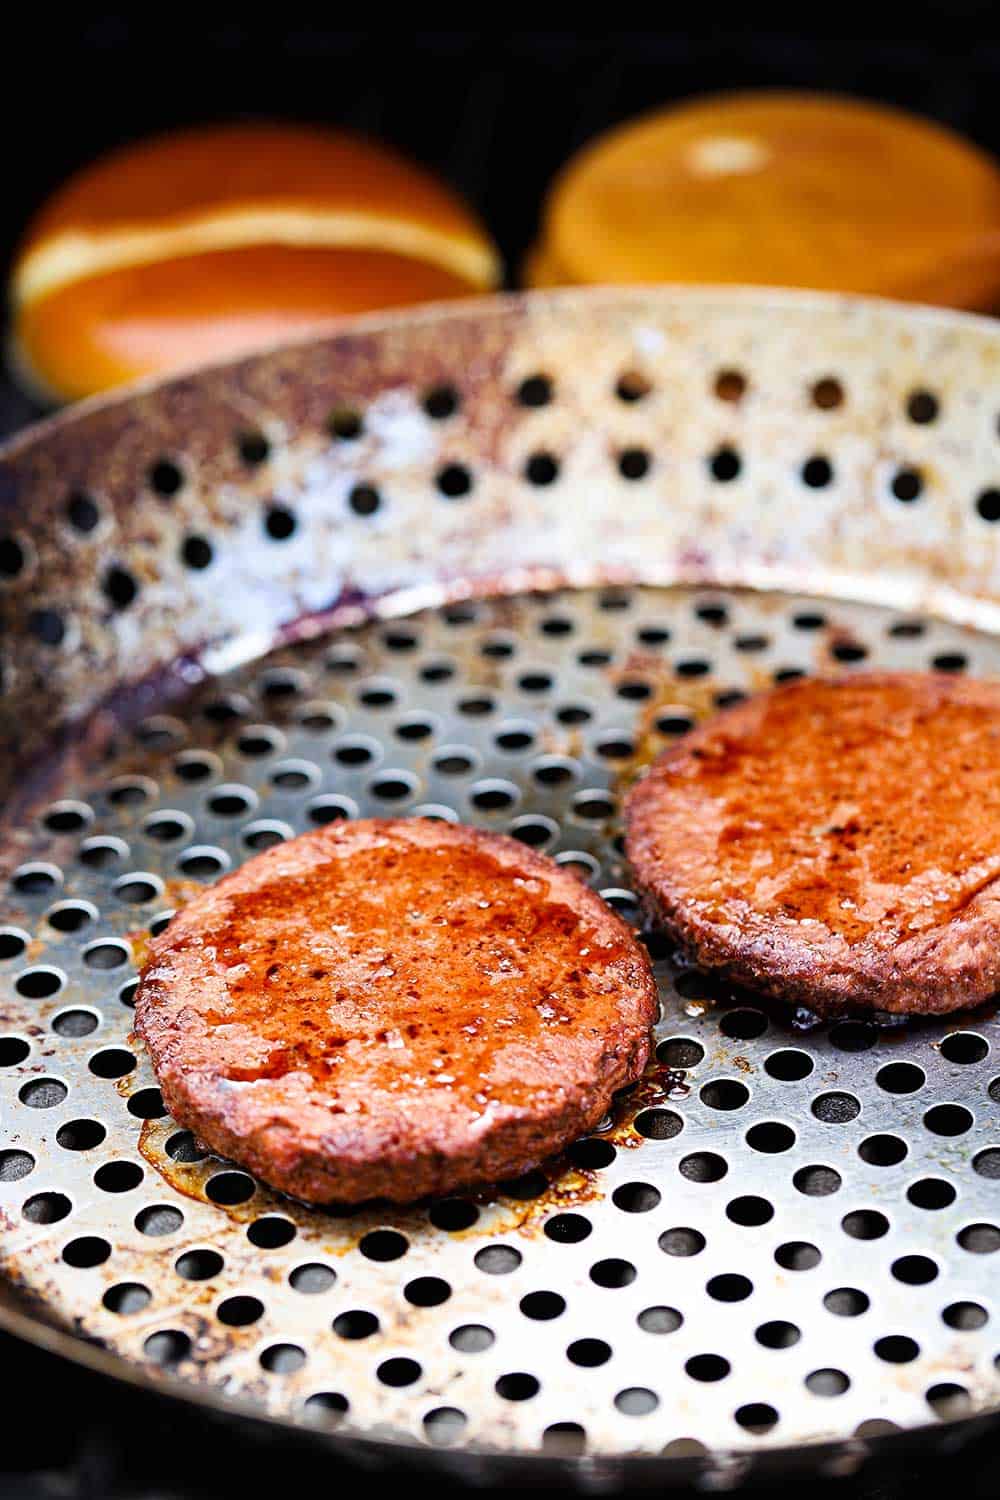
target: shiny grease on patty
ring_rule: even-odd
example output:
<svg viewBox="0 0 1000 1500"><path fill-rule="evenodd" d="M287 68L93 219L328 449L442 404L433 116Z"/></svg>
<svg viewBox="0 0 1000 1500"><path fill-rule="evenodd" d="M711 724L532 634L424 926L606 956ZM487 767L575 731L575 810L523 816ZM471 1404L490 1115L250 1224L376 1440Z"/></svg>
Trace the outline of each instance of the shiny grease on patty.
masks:
<svg viewBox="0 0 1000 1500"><path fill-rule="evenodd" d="M698 965L751 988L830 1014L857 1006L904 1013L941 1013L981 1003L1000 989L1000 683L920 674L860 674L840 679L796 681L722 712L662 755L626 801L627 853L650 917L664 927Z"/></svg>
<svg viewBox="0 0 1000 1500"><path fill-rule="evenodd" d="M153 943L136 997L136 1028L146 1042L168 1107L177 1121L273 1186L309 1201L407 1200L519 1175L597 1124L617 1090L637 1079L645 1064L658 1003L648 957L626 924L571 873L512 839L459 825L419 820L368 820L331 825L262 853L194 899Z"/></svg>

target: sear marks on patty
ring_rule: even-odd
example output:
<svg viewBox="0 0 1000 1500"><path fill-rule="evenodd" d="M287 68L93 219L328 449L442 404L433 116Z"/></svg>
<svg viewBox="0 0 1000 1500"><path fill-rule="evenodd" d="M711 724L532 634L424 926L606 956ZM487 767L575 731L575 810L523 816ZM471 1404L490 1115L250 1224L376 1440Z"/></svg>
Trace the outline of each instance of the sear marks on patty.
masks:
<svg viewBox="0 0 1000 1500"><path fill-rule="evenodd" d="M631 792L627 804L627 853L649 911L699 965L744 985L830 1014L856 1005L897 1012L945 1012L983 1002L1000 989L1000 684L923 674L857 675L832 681L810 680L791 683L717 715L661 757Z"/></svg>
<svg viewBox="0 0 1000 1500"><path fill-rule="evenodd" d="M180 1123L270 1184L308 1201L359 1201L376 1196L401 1201L518 1175L598 1123L615 1091L637 1079L645 1064L658 1001L647 956L625 923L573 875L512 839L457 825L410 819L334 824L256 856L188 905L152 944L136 997L136 1029L146 1041L169 1110Z"/></svg>

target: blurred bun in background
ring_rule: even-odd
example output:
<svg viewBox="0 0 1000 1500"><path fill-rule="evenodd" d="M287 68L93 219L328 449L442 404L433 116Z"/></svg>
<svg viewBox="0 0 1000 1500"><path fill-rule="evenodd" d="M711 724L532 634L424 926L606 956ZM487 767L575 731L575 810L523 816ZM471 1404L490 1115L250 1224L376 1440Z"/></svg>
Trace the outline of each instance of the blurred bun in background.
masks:
<svg viewBox="0 0 1000 1500"><path fill-rule="evenodd" d="M561 170L547 197L540 241L528 259L524 277L533 286L597 283L725 283L764 284L866 293L985 311L1000 307L1000 173L996 161L954 132L901 110L839 96L776 90L704 97L626 123L588 144Z"/></svg>
<svg viewBox="0 0 1000 1500"><path fill-rule="evenodd" d="M83 169L51 197L30 225L15 260L11 281L14 363L27 385L50 400L73 400L131 380L233 356L267 343L321 329L343 315L489 291L500 282L502 269L492 241L464 202L434 175L384 145L352 134L291 125L235 125L186 131L124 147Z"/></svg>

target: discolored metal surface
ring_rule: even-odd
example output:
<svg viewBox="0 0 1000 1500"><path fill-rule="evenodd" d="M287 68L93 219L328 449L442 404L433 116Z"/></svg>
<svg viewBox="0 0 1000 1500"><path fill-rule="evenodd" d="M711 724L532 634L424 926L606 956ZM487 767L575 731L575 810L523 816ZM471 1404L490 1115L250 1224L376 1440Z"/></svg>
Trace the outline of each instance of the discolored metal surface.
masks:
<svg viewBox="0 0 1000 1500"><path fill-rule="evenodd" d="M428 612L286 649L214 683L173 715L148 718L102 769L41 812L5 905L3 1074L5 1266L62 1320L125 1355L247 1397L292 1420L385 1425L423 1441L614 1453L787 1444L953 1417L997 1402L996 1250L1000 1248L997 1024L992 1008L939 1025L818 1024L673 970L656 934L648 934L664 998L657 1061L600 1132L520 1182L442 1204L323 1213L291 1203L201 1149L165 1117L148 1063L130 1038L132 993L146 938L193 889L267 843L336 817L400 811L466 819L513 833L569 864L629 917L636 908L618 846L620 792L646 761L718 703L796 673L856 665L1000 672L1000 642L963 629L801 596L646 589L539 595Z"/></svg>
<svg viewBox="0 0 1000 1500"><path fill-rule="evenodd" d="M615 824L623 785L694 717L792 671L895 666L996 674L1000 628L1000 332L987 320L807 294L639 289L506 299L356 322L344 333L81 408L25 435L0 454L0 877L6 890L0 935L0 1204L4 1269L29 1311L15 1326L94 1363L317 1430L362 1462L378 1463L397 1442L469 1479L496 1478L498 1456L583 1454L559 1474L588 1485L740 1482L781 1464L850 1473L897 1427L921 1442L971 1442L996 1406L1000 1066L992 1013L878 1031L869 1021L818 1028L672 972L653 938L664 1001L659 1062L597 1142L494 1196L432 1209L321 1214L280 1200L199 1153L162 1118L147 1062L129 1041L131 987L151 924L253 849L333 816L420 810L513 830L571 862L627 914L634 909Z"/></svg>
<svg viewBox="0 0 1000 1500"><path fill-rule="evenodd" d="M501 299L357 321L348 332L84 407L22 437L0 455L0 622L4 628L5 774L19 800L26 789L9 771L50 753L55 733L109 704L118 716L139 686L163 694L230 654L257 655L277 634L356 609L381 596L427 587L510 592L532 580L680 579L812 588L963 616L994 614L1000 593L1000 449L996 392L1000 339L988 320L808 294L636 289Z"/></svg>

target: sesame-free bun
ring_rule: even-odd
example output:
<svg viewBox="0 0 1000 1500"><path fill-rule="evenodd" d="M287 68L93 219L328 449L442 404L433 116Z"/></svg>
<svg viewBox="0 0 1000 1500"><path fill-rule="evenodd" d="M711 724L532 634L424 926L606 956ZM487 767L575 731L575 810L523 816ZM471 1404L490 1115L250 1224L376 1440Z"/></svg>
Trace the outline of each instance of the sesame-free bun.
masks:
<svg viewBox="0 0 1000 1500"><path fill-rule="evenodd" d="M1000 305L1000 169L992 158L956 133L910 113L857 99L801 92L768 90L695 98L626 123L591 142L562 169L546 199L540 243L524 267L528 285L611 283L732 283L785 286L871 294L988 311Z"/></svg>
<svg viewBox="0 0 1000 1500"><path fill-rule="evenodd" d="M11 272L15 362L29 383L55 399L74 399L143 375L159 374L236 354L268 342L322 328L346 314L492 290L501 276L498 255L482 227L460 198L433 175L386 146L352 134L291 125L257 124L194 129L130 145L81 170L49 199L28 229Z"/></svg>

